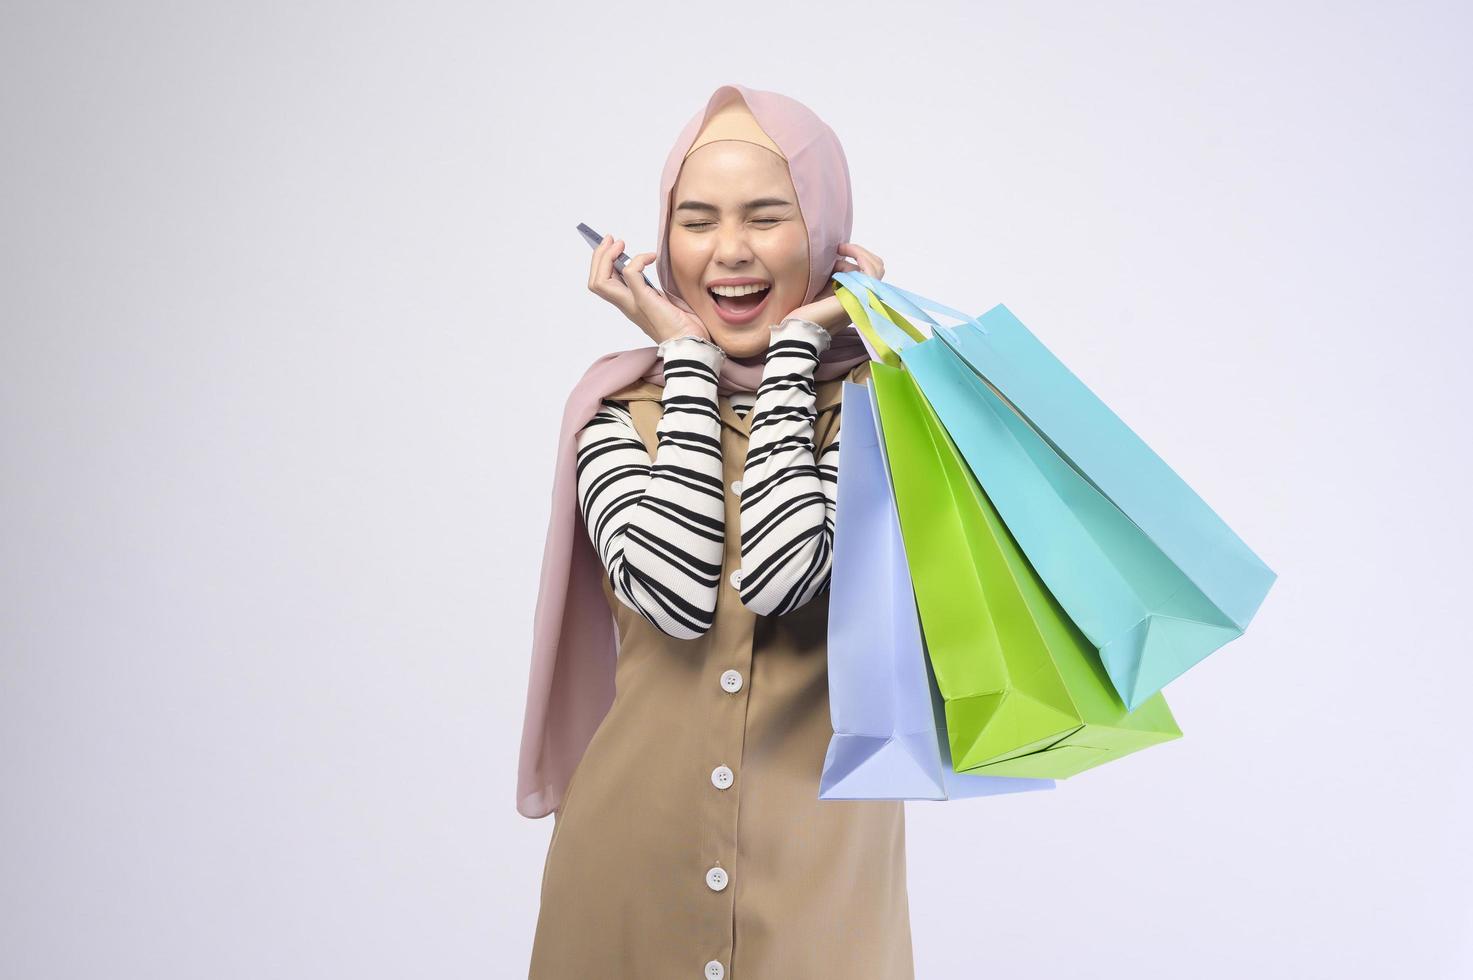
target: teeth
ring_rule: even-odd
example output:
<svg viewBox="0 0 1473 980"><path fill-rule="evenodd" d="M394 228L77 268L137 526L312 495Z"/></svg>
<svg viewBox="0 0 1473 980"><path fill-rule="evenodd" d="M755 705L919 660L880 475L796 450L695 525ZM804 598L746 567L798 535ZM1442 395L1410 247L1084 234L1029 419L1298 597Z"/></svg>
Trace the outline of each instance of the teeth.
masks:
<svg viewBox="0 0 1473 980"><path fill-rule="evenodd" d="M735 297L763 291L771 287L765 284L750 284L748 285L736 286L718 285L709 287L710 291L718 295L729 297Z"/></svg>

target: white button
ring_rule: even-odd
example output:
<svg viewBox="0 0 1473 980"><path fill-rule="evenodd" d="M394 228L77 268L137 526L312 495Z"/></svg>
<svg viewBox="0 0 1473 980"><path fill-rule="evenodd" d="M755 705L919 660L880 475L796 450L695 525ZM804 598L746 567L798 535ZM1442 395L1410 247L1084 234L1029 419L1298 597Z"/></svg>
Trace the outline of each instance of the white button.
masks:
<svg viewBox="0 0 1473 980"><path fill-rule="evenodd" d="M714 891L722 891L726 886L728 882L728 876L726 871L719 867L713 867L706 873L706 881L710 889Z"/></svg>
<svg viewBox="0 0 1473 980"><path fill-rule="evenodd" d="M736 496L740 496L742 492L742 480L734 480L730 485L731 492Z"/></svg>
<svg viewBox="0 0 1473 980"><path fill-rule="evenodd" d="M740 589L742 576L742 571L739 567L731 573L729 580L732 586L737 589Z"/></svg>
<svg viewBox="0 0 1473 980"><path fill-rule="evenodd" d="M705 977L711 980L721 980L724 976L724 967L719 961L711 960L705 966Z"/></svg>
<svg viewBox="0 0 1473 980"><path fill-rule="evenodd" d="M734 776L733 771L724 764L713 769L711 776L712 783L719 789L724 789L729 788L732 784Z"/></svg>
<svg viewBox="0 0 1473 980"><path fill-rule="evenodd" d="M741 674L735 669L729 669L721 675L720 682L723 689L729 693L736 693L743 687L743 679Z"/></svg>

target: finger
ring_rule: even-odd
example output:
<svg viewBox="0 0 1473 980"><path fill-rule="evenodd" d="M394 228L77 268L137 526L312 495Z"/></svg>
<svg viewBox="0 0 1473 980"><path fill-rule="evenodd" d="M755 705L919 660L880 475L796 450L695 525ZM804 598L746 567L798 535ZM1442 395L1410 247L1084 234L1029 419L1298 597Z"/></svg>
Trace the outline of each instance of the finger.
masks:
<svg viewBox="0 0 1473 980"><path fill-rule="evenodd" d="M854 243L844 243L837 247L839 251L845 255L852 256L858 261L859 268L866 274L878 279L883 278L884 266L883 261L872 252Z"/></svg>
<svg viewBox="0 0 1473 980"><path fill-rule="evenodd" d="M884 275L884 264L880 257L870 251L859 246L854 246L861 266L867 274L876 279L882 279Z"/></svg>
<svg viewBox="0 0 1473 980"><path fill-rule="evenodd" d="M612 236L606 234L594 250L591 262L589 278L589 288L592 289L609 278L609 269L612 263L612 256L617 253L609 252L614 242Z"/></svg>
<svg viewBox="0 0 1473 980"><path fill-rule="evenodd" d="M594 286L600 254L608 237L606 234L603 239L593 248L588 276L588 287L591 291Z"/></svg>
<svg viewBox="0 0 1473 980"><path fill-rule="evenodd" d="M607 278L618 280L618 272L614 264L619 255L623 253L625 242L621 239L615 239L611 241L604 260L603 275Z"/></svg>
<svg viewBox="0 0 1473 980"><path fill-rule="evenodd" d="M645 256L641 254L630 258L625 264L622 272L616 269L613 282L617 283L620 293L626 297L632 311L643 310L651 291L640 275L640 271L646 262Z"/></svg>
<svg viewBox="0 0 1473 980"><path fill-rule="evenodd" d="M614 270L614 260L623 250L624 241L607 236L597 259L597 269L590 287L593 292L608 301L627 314L638 307L636 297L623 278Z"/></svg>
<svg viewBox="0 0 1473 980"><path fill-rule="evenodd" d="M636 307L636 299L627 285L617 277L596 283L590 287L594 294L614 305L622 311L627 311Z"/></svg>
<svg viewBox="0 0 1473 980"><path fill-rule="evenodd" d="M849 265L842 267L836 267L835 272L858 272L870 278L878 280L883 279L883 266L877 266L871 263L856 264L851 262Z"/></svg>
<svg viewBox="0 0 1473 980"><path fill-rule="evenodd" d="M625 264L623 272L624 281L637 296L652 291L650 286L645 282L641 272L656 257L656 253L641 253L633 257Z"/></svg>

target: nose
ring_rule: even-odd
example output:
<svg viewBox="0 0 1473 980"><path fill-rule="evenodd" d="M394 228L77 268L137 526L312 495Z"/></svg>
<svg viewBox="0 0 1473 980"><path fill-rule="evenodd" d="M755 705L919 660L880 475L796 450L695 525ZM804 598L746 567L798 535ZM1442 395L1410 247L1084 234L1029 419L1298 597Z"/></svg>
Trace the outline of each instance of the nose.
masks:
<svg viewBox="0 0 1473 980"><path fill-rule="evenodd" d="M720 265L735 268L753 261L754 254L747 239L745 223L738 223L734 225L725 223L718 229L714 260Z"/></svg>

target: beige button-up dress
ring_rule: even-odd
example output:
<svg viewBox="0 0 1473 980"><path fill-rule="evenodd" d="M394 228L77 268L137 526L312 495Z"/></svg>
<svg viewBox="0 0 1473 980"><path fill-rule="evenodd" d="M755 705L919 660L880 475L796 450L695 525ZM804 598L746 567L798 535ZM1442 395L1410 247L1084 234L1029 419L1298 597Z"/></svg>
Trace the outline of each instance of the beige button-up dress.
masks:
<svg viewBox="0 0 1473 980"><path fill-rule="evenodd" d="M826 646L828 591L781 617L761 617L743 606L731 576L740 566L738 501L750 416L740 417L720 395L724 479L728 487L723 577L713 628L695 641L670 638L616 599L606 575L604 585L619 637L615 698L571 779L555 821L545 864L529 980L913 980L902 802L819 800L819 778L831 733ZM625 402L653 459L663 388L643 381L608 397ZM843 378L817 383L815 445L822 450L837 435ZM848 374L853 382L868 378L867 363Z"/></svg>

